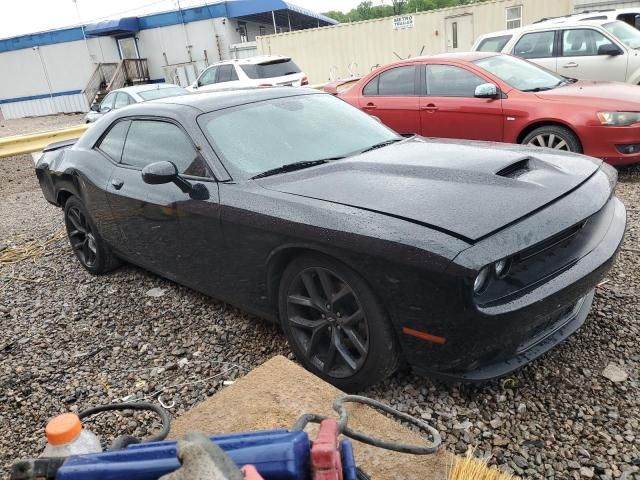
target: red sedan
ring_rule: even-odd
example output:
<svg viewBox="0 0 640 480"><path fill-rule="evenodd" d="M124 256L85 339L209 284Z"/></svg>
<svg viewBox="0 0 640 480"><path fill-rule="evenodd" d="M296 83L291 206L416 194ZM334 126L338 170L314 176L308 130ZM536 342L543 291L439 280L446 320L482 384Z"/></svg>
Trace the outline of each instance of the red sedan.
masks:
<svg viewBox="0 0 640 480"><path fill-rule="evenodd" d="M527 61L507 55L478 52L416 58L388 65L374 71L338 94L340 98L374 116L401 134L418 134L430 137L456 138L517 143L583 153L603 159L614 166L640 162L640 90L639 86L610 82L579 81L561 76Z"/></svg>

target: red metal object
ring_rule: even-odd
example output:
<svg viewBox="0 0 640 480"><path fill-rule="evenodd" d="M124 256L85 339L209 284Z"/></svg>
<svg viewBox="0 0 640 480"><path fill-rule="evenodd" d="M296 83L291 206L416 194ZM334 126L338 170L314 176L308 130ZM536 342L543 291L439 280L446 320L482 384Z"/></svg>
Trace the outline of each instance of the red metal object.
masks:
<svg viewBox="0 0 640 480"><path fill-rule="evenodd" d="M338 433L337 422L332 419L326 419L321 422L319 431L311 449L311 467L313 480L343 480L343 474L341 457L338 447Z"/></svg>

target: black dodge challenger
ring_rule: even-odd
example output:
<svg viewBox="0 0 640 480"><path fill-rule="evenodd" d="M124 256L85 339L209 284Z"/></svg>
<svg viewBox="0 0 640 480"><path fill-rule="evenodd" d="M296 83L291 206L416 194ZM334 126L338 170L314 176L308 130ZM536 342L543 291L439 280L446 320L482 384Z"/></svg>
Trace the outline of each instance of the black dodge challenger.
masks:
<svg viewBox="0 0 640 480"><path fill-rule="evenodd" d="M80 263L92 274L105 273L126 261L281 324L294 353L307 369L345 390L359 390L390 375L404 361L423 373L445 379L480 382L507 374L559 344L582 325L590 309L596 284L608 273L622 240L626 223L626 209L614 195L617 172L599 160L570 153L512 145L402 137L360 111L331 96L306 89L272 88L168 98L115 111L98 121L74 145L50 145L35 167L45 199L63 209L69 240Z"/></svg>

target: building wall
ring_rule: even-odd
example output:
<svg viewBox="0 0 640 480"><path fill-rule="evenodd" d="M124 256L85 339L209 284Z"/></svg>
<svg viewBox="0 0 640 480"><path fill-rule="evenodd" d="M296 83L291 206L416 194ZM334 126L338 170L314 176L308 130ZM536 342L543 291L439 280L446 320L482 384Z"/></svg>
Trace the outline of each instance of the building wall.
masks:
<svg viewBox="0 0 640 480"><path fill-rule="evenodd" d="M445 52L447 47L446 28L455 17L472 17L470 22L459 21L473 30L466 38L474 39L483 34L506 29L506 8L522 5L522 25L533 23L541 18L570 14L573 9L573 0L495 0L490 2L414 14L415 27L394 30L391 17L361 22L347 23L327 27L258 37L258 53L290 55L309 77L311 83L322 83L330 80L364 75L377 66L396 61L400 57L423 55ZM459 31L459 38L463 38L463 33Z"/></svg>
<svg viewBox="0 0 640 480"><path fill-rule="evenodd" d="M640 7L640 1L636 0L574 0L575 5L574 7L576 12L580 12L584 10L604 9L611 8Z"/></svg>

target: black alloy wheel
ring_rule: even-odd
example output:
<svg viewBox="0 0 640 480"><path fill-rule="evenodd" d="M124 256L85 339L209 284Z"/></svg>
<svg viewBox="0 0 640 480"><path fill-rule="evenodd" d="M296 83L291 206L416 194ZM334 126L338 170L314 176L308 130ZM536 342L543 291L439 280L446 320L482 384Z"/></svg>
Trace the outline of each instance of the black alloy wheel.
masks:
<svg viewBox="0 0 640 480"><path fill-rule="evenodd" d="M121 264L120 260L114 255L110 248L101 238L94 224L81 201L76 197L70 197L65 204L65 224L69 241L74 253L84 268L93 274L100 274L112 270Z"/></svg>
<svg viewBox="0 0 640 480"><path fill-rule="evenodd" d="M306 256L293 261L283 275L280 294L280 307L282 324L292 349L298 358L308 369L342 389L351 390L363 388L389 375L397 368L398 358L395 342L388 320L367 286L353 271L331 259L318 256ZM388 353L373 351L379 345L386 345Z"/></svg>

